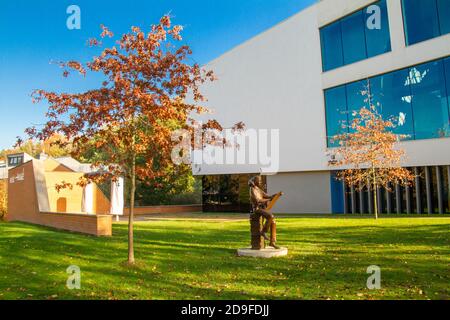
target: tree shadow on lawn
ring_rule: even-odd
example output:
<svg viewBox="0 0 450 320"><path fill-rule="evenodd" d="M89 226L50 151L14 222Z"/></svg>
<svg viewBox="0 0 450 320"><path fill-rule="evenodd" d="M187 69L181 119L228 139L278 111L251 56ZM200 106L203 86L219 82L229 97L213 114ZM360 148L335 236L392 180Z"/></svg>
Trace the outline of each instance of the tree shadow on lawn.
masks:
<svg viewBox="0 0 450 320"><path fill-rule="evenodd" d="M300 232L294 235L288 227L282 234L283 243L289 247L291 254L286 258L267 260L235 257L235 249L248 243L248 226L233 225L234 231L227 231L220 227L207 229L200 225L189 230L175 225L136 225L136 256L145 260L145 265L134 269L121 267L120 262L125 260L127 252L126 239L126 225L115 225L113 238L100 238L33 227L26 224L13 224L14 232L24 231L21 238L0 237L0 247L6 257L10 257L10 261L0 267L13 278L6 285L16 284L17 294L22 297L21 287L28 287L27 292L36 292L35 298L48 296L54 291L62 298L74 299L81 298L140 298L221 299L334 298L332 286L340 296L351 296L364 289L367 277L366 268L371 264L380 264L388 277L386 281L394 292L406 290L415 276L419 286L426 286L429 280L437 281L430 287L442 295L449 294L442 290L440 283L449 281L445 262L422 257L431 254L423 249L409 257L407 266L396 256L403 251L380 248L370 254L370 248L362 251L359 247L367 237L366 231L355 228L339 227L340 232L329 232L337 228L294 228ZM423 244L423 232L443 232L444 225L432 225L401 232L408 239L400 244L433 245L440 247L433 250L438 254L448 253L448 249L427 238ZM79 293L65 289L66 274L65 270L70 263L78 265L82 268L85 289ZM393 240L388 235L395 230L383 227L375 230L381 234L378 240L368 239L370 245L388 245L383 239ZM34 270L38 271L26 284L22 280ZM445 278L430 279L429 272ZM412 292L405 295L413 297L419 294ZM46 284L56 283L46 288ZM406 236L412 232L415 236Z"/></svg>
<svg viewBox="0 0 450 320"><path fill-rule="evenodd" d="M291 242L305 242L330 244L333 243L346 243L383 244L387 245L392 244L401 245L416 244L434 246L448 246L450 250L450 234L449 232L450 224L437 224L433 225L395 226L394 227L382 226L358 226L346 227L342 226L332 227L314 227L300 228L299 232L294 232L297 228L286 226L283 233L284 240Z"/></svg>
<svg viewBox="0 0 450 320"><path fill-rule="evenodd" d="M283 244L291 245L295 248L302 244L322 245L325 249L332 250L331 245L354 247L362 244L366 245L396 245L433 246L435 250L442 250L448 253L449 248L448 225L429 225L411 228L404 227L400 228L372 227L368 230L355 227L317 228L295 228L299 231L295 233L287 228L280 234ZM162 249L167 248L178 254L182 251L192 249L202 253L228 254L234 253L236 249L249 243L247 228L237 228L233 231L218 229L187 230L174 226L161 227L145 225L138 225L136 229L136 245L140 251L139 246ZM61 249L65 252L78 252L82 249L88 250L92 255L102 257L105 253L112 254L110 249L117 250L116 246L126 248L126 226L115 226L114 230L115 236L111 238L100 238L72 233L58 232L51 229L41 228L29 233L26 227L23 233L32 236L28 242L46 242L46 250ZM49 242L49 233L58 234L58 238L50 237L53 241ZM424 236L427 234L439 234L443 237ZM26 236L21 236L22 243L26 244ZM21 228L14 227L14 233L18 233ZM0 243L8 240L2 237ZM83 239L84 243L80 243L80 237ZM377 236L367 236L371 233Z"/></svg>
<svg viewBox="0 0 450 320"><path fill-rule="evenodd" d="M327 247L334 244L352 246L361 244L370 245L415 245L441 247L447 250L449 245L448 225L429 225L425 226L401 227L392 228L388 227L350 227L306 228L297 227L293 228L286 226L280 233L281 243L286 244L293 244L295 248L300 244L312 244ZM221 228L197 228L186 229L176 226L137 225L135 234L136 244L172 247L178 246L181 250L192 248L199 250L214 250L218 252L226 251L230 252L249 243L247 228L239 225L233 226L234 231ZM38 242L49 242L49 233L58 234L58 239L51 237L52 242L46 244L47 250L52 243L68 250L76 251L78 246L87 247L80 243L80 237L90 245L89 249L94 255L104 253L107 247L117 245L126 245L127 230L125 225L114 226L114 238L101 238L73 233L59 232L49 228L36 228L31 232L26 228L27 224L23 224L24 227L18 227L17 223L12 230L2 230L2 234L15 233L13 239L17 239L17 234L21 234L20 239L24 240L28 234L32 236L32 240ZM8 237L1 237L0 241L8 241Z"/></svg>

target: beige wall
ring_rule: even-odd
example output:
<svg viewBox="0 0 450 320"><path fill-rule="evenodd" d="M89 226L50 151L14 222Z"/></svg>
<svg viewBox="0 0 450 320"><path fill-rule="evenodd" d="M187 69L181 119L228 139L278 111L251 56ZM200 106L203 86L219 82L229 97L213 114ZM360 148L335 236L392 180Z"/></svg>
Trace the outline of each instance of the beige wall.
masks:
<svg viewBox="0 0 450 320"><path fill-rule="evenodd" d="M105 196L101 189L96 185L94 185L94 200L93 198L94 204L94 212L97 214L110 214L110 203L109 199Z"/></svg>
<svg viewBox="0 0 450 320"><path fill-rule="evenodd" d="M67 208L66 212L73 213L82 213L82 206L83 188L77 185L77 184L84 173L72 172L67 172L64 166L49 167L46 159L46 168L52 168L55 170L64 170L60 171L45 172L46 187L50 206L50 212L58 212L57 207L57 202L59 198L66 198ZM96 184L94 184L94 193L93 200L94 204L93 209L96 214L109 214L110 206L110 202ZM57 184L61 184L63 181L72 184L73 188L69 188L61 189L58 193L55 187Z"/></svg>
<svg viewBox="0 0 450 320"><path fill-rule="evenodd" d="M66 172L46 172L45 174L47 190L49 199L50 208L50 212L58 212L57 207L57 200L60 198L66 198L67 204L67 208L66 212L75 213L81 213L83 189L76 184L83 175L82 173ZM72 184L72 189L68 188L61 189L58 193L55 187L57 184L61 184L63 181Z"/></svg>
<svg viewBox="0 0 450 320"><path fill-rule="evenodd" d="M44 160L44 169L46 172L55 171L69 172L73 172L74 171L54 160L55 159L48 158Z"/></svg>
<svg viewBox="0 0 450 320"><path fill-rule="evenodd" d="M276 213L327 214L332 212L330 185L330 173L325 171L320 172L283 173L267 177L268 189L269 194L274 194L281 191L285 194L277 203L273 210Z"/></svg>

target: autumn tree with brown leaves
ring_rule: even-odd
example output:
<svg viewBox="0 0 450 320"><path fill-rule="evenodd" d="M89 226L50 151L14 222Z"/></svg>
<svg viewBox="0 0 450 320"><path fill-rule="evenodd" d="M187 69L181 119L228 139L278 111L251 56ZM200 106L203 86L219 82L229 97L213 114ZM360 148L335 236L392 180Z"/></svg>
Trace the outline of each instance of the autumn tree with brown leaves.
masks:
<svg viewBox="0 0 450 320"><path fill-rule="evenodd" d="M378 207L378 187L384 187L388 192L392 192L392 185L411 185L416 177L407 169L401 167L401 162L406 153L398 147L398 141L406 137L402 135L393 134L392 130L395 126L394 119L383 119L382 115L378 112L379 104L375 105L369 84L361 93L365 98L365 100L369 107L364 107L352 114L352 120L349 125L343 124L343 127L347 127L349 132L335 136L333 140L339 142L339 147L330 150L333 160L330 164L335 167L345 168L337 173L338 179L343 180L346 185L355 187L355 189L360 190L367 186L373 192L374 202L375 219L378 219L379 208Z"/></svg>
<svg viewBox="0 0 450 320"><path fill-rule="evenodd" d="M101 54L85 64L75 61L58 64L64 69L63 75L67 77L72 70L84 76L89 72L103 73L105 79L100 88L80 93L57 93L38 89L32 94L35 102L46 100L49 105L47 113L48 121L40 130L33 127L26 130L30 137L45 140L56 133L62 134L71 143L71 155L77 159L90 148L94 148L109 156L92 162L93 167L105 169L97 175L86 177L80 182L80 186L90 181L101 182L107 179L116 179L121 176L127 177L130 182L130 207L128 231L128 264L135 264L134 251L133 226L136 185L136 178L152 180L165 175L165 168L172 166L171 152L175 142L170 138L174 129L184 129L188 131L213 129L224 130L217 121L211 120L203 124L198 123L192 116L207 112L207 109L198 104L205 100L199 89L201 84L214 80L213 72L202 69L198 64L190 64L186 61L192 52L187 45L174 46L174 43L180 42L182 26L172 26L170 17L166 15L146 33L137 27L133 27L117 41L117 45L103 50ZM100 37L114 37L113 33L102 25L103 32ZM101 46L101 40L91 39L87 42L91 46ZM57 143L66 144L62 141Z"/></svg>

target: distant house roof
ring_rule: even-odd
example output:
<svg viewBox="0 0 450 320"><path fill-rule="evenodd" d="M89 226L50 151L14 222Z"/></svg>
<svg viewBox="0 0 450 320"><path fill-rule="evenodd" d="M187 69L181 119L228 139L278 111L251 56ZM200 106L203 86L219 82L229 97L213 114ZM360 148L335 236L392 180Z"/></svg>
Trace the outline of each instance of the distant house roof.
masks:
<svg viewBox="0 0 450 320"><path fill-rule="evenodd" d="M44 154L40 154L38 158L42 160L54 161L75 172L90 174L96 173L105 171L98 167L91 167L91 164L81 163L75 159L69 156L64 157L52 158ZM13 155L8 155L8 162L12 162L10 166L7 166L7 163L3 161L0 161L0 179L8 179L8 170L29 160L34 159L26 153L21 153ZM11 161L14 157L15 161Z"/></svg>

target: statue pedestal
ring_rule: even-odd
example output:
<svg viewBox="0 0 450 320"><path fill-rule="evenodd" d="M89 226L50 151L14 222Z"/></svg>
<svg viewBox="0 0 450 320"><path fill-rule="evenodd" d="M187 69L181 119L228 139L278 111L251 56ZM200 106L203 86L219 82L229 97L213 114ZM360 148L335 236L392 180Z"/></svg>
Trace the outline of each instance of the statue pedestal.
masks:
<svg viewBox="0 0 450 320"><path fill-rule="evenodd" d="M266 248L258 250L254 250L250 248L246 248L238 249L237 254L238 252L238 256L248 257L265 258L269 258L285 256L288 254L288 249L283 247L279 248L281 249L276 249L272 247L266 247Z"/></svg>

